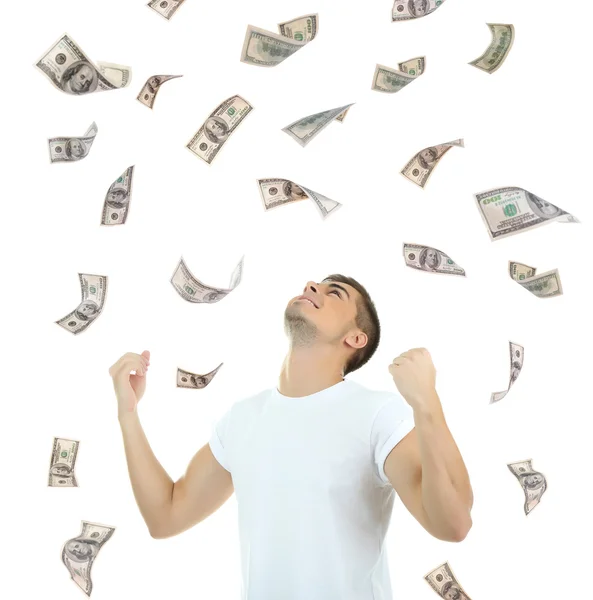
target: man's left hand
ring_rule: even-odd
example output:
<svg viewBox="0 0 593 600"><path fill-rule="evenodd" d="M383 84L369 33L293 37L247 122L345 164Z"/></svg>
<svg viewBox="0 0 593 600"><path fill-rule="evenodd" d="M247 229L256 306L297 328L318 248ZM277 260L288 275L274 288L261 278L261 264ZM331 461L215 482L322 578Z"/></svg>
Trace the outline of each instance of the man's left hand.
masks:
<svg viewBox="0 0 593 600"><path fill-rule="evenodd" d="M436 371L428 350L424 348L414 348L397 356L388 367L398 390L412 408L426 408L438 398L435 387Z"/></svg>

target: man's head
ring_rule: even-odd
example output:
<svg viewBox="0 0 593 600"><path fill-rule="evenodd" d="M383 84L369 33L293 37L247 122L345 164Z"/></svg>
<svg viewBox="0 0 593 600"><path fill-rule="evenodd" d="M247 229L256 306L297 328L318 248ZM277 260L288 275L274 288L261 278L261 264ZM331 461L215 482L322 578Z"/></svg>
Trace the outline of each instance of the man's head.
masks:
<svg viewBox="0 0 593 600"><path fill-rule="evenodd" d="M284 320L284 328L293 346L312 346L320 343L331 346L343 356L343 377L360 368L370 359L377 349L380 339L380 323L374 303L364 286L354 279L340 274L331 274L320 283L309 281L301 294L312 300L299 299L301 295L292 298L285 309Z"/></svg>

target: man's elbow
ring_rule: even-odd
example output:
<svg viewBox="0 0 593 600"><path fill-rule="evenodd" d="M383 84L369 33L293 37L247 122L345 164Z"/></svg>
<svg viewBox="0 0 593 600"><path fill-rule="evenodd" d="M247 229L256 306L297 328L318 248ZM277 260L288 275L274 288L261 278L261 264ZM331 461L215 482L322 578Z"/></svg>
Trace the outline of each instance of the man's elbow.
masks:
<svg viewBox="0 0 593 600"><path fill-rule="evenodd" d="M471 517L468 512L467 517L459 521L456 527L453 529L451 539L448 541L455 542L460 542L464 540L469 532L473 524Z"/></svg>

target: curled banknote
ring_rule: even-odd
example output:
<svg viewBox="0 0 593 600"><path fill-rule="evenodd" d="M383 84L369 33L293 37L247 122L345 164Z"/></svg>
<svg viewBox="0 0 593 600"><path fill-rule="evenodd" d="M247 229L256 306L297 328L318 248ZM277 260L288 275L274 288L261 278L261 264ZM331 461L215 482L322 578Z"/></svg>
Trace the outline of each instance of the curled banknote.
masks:
<svg viewBox="0 0 593 600"><path fill-rule="evenodd" d="M94 523L82 521L82 529L80 535L70 539L63 545L62 552L62 561L68 570L73 581L89 596L93 588L93 584L91 578L91 569L97 555L104 544L110 539L114 532L115 528Z"/></svg>
<svg viewBox="0 0 593 600"><path fill-rule="evenodd" d="M311 140L334 120L342 122L346 115L349 109L354 103L318 113L301 118L282 129L304 148Z"/></svg>
<svg viewBox="0 0 593 600"><path fill-rule="evenodd" d="M534 470L532 466L532 459L507 464L509 469L517 479L523 489L525 497L524 509L525 515L528 515L539 503L543 495L547 488L547 481L544 475L540 472Z"/></svg>
<svg viewBox="0 0 593 600"><path fill-rule="evenodd" d="M418 77L424 72L426 63L425 57L417 57L398 64L398 70L383 65L377 64L373 77L372 89L377 91L389 93L395 93L399 91Z"/></svg>
<svg viewBox="0 0 593 600"><path fill-rule="evenodd" d="M200 389L206 387L212 380L222 365L224 363L220 363L215 369L208 373L203 375L198 374L187 371L180 368L177 369L177 387L185 388Z"/></svg>
<svg viewBox="0 0 593 600"><path fill-rule="evenodd" d="M76 335L87 329L92 322L100 315L103 309L106 297L108 276L78 273L81 288L82 300L78 306L64 317L54 322Z"/></svg>
<svg viewBox="0 0 593 600"><path fill-rule="evenodd" d="M179 7L183 4L184 0L150 0L147 5L160 15L168 20L173 16Z"/></svg>
<svg viewBox="0 0 593 600"><path fill-rule="evenodd" d="M520 263L509 261L509 273L512 279L539 298L547 298L559 296L563 294L562 286L558 270L556 269L552 270L536 275L536 269Z"/></svg>
<svg viewBox="0 0 593 600"><path fill-rule="evenodd" d="M487 23L492 35L492 39L489 45L482 55L468 64L476 67L490 74L494 73L502 64L506 58L512 46L515 37L514 26L511 24L495 24Z"/></svg>
<svg viewBox="0 0 593 600"><path fill-rule="evenodd" d="M116 225L125 223L128 215L131 198L134 167L133 165L125 170L110 186L106 194L103 206L101 220L101 225Z"/></svg>
<svg viewBox="0 0 593 600"><path fill-rule="evenodd" d="M451 568L447 562L445 563L434 569L424 577L427 582L436 593L442 598L449 600L472 600L463 589L453 573Z"/></svg>
<svg viewBox="0 0 593 600"><path fill-rule="evenodd" d="M415 19L428 15L437 9L446 0L395 0L392 9L392 21L399 21Z"/></svg>
<svg viewBox="0 0 593 600"><path fill-rule="evenodd" d="M148 78L137 97L137 100L146 106L152 109L158 92L163 83L172 79L181 77L184 75L154 75Z"/></svg>
<svg viewBox="0 0 593 600"><path fill-rule="evenodd" d="M281 34L274 33L248 25L241 54L241 62L254 65L268 67L276 66L304 46L315 37L318 30L319 19L317 14L308 14L277 25Z"/></svg>
<svg viewBox="0 0 593 600"><path fill-rule="evenodd" d="M80 47L68 34L64 34L37 62L35 66L41 70L58 89L68 94L81 95L89 93L126 87L131 82L131 67L111 63L99 62L93 63L83 52Z"/></svg>
<svg viewBox="0 0 593 600"><path fill-rule="evenodd" d="M401 174L414 183L424 188L432 172L440 160L448 150L455 146L460 147L464 147L464 139L459 139L453 141L425 148L416 154L404 167L401 171Z"/></svg>
<svg viewBox="0 0 593 600"><path fill-rule="evenodd" d="M72 440L54 437L49 471L48 486L53 487L78 487L77 480L74 471L79 445L79 441Z"/></svg>
<svg viewBox="0 0 593 600"><path fill-rule="evenodd" d="M492 241L529 230L555 221L569 223L579 223L578 219L569 213L526 190L519 187L498 188L475 194L477 205Z"/></svg>
<svg viewBox="0 0 593 600"><path fill-rule="evenodd" d="M221 300L240 284L242 276L244 257L243 255L232 274L228 289L209 286L203 283L191 274L182 257L171 279L171 283L181 297L188 302L197 303L214 303Z"/></svg>
<svg viewBox="0 0 593 600"><path fill-rule="evenodd" d="M437 273L465 276L465 270L458 265L446 254L440 250L422 245L407 243L403 243L403 253L405 260L406 266L419 270Z"/></svg>
<svg viewBox="0 0 593 600"><path fill-rule="evenodd" d="M51 163L58 162L71 162L80 160L88 155L94 140L98 131L97 124L93 122L82 137L57 137L48 139L50 158Z"/></svg>
<svg viewBox="0 0 593 600"><path fill-rule="evenodd" d="M327 216L341 207L341 203L330 199L301 185L286 179L275 178L257 179L265 211L294 202L310 199L317 208L322 218L325 219Z"/></svg>
<svg viewBox="0 0 593 600"><path fill-rule="evenodd" d="M492 404L499 401L505 397L520 374L523 365L524 355L524 347L518 344L509 341L510 361L510 377L507 390L499 392L495 392L491 394L490 404Z"/></svg>
<svg viewBox="0 0 593 600"><path fill-rule="evenodd" d="M253 108L250 104L238 94L227 99L216 108L187 144L188 149L207 163L210 164L230 136Z"/></svg>

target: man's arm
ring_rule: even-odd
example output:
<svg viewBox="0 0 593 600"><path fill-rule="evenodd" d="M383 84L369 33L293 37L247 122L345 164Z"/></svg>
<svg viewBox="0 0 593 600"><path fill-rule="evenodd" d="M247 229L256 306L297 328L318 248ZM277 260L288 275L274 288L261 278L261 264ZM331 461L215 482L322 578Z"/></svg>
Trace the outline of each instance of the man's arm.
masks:
<svg viewBox="0 0 593 600"><path fill-rule="evenodd" d="M462 541L472 526L471 511L473 504L473 494L467 470L458 448L446 423L440 400L434 386L436 372L428 351L422 347L404 353L395 359L389 369L400 392L413 409L415 428L395 446L385 461L384 467L385 473L407 509L428 532L439 539L450 541Z"/></svg>
<svg viewBox="0 0 593 600"><path fill-rule="evenodd" d="M166 538L179 534L200 522L216 511L232 494L234 490L231 474L222 467L213 455L208 444L204 445L191 460L185 473L177 482L173 482L153 453L139 420L138 413L135 411L122 415L119 419L123 437L128 469L136 502L147 525L151 536L155 538Z"/></svg>
<svg viewBox="0 0 593 600"><path fill-rule="evenodd" d="M395 446L386 459L384 466L385 473L407 509L431 535L445 541L463 541L472 525L470 513L473 503L473 495L466 468L455 442L447 426L441 411L441 417L414 413L415 427Z"/></svg>

